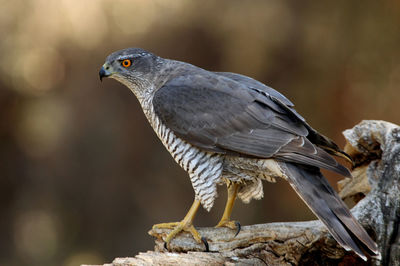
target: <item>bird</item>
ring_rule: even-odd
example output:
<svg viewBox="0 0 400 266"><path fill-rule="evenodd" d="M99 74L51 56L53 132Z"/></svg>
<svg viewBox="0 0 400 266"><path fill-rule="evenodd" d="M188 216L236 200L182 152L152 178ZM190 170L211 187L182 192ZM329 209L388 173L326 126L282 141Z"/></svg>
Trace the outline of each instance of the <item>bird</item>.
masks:
<svg viewBox="0 0 400 266"><path fill-rule="evenodd" d="M313 129L294 108L294 104L280 92L252 78L239 74L227 72L212 72L185 62L163 58L141 48L128 48L111 53L106 59L99 72L100 81L107 77L115 79L130 89L138 100L148 121L163 144L177 163L188 173L195 195L193 203L185 217L179 222L156 224L152 228L167 228L172 229L165 240L167 244L182 231L190 232L196 241L201 243L202 238L192 223L200 206L210 211L217 196L217 185L226 185L228 193L226 205L222 217L216 226L236 229L241 225L231 219L232 210L237 197L246 203L263 197L263 181L275 182L278 177L288 181L299 196L311 210L323 223L336 241L347 251L353 251L364 260L379 253L377 245L351 213L348 208L322 174L320 169L326 169L346 177L351 177L350 171L336 161L332 155L341 157L352 163L352 158L339 148L332 140Z"/></svg>

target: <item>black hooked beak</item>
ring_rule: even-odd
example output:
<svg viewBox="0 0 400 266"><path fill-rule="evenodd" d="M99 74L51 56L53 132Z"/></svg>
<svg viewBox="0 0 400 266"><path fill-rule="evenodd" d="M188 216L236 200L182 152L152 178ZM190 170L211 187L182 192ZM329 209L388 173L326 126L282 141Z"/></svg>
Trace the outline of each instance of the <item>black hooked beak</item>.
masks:
<svg viewBox="0 0 400 266"><path fill-rule="evenodd" d="M104 66L100 69L99 73L99 77L101 82L103 77L107 77L111 75L111 73L107 70L104 68Z"/></svg>

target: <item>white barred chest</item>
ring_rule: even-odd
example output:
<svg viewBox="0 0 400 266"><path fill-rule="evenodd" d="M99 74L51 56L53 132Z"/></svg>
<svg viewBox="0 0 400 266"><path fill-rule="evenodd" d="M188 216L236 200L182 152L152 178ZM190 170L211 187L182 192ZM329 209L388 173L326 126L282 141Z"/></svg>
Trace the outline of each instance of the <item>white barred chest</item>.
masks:
<svg viewBox="0 0 400 266"><path fill-rule="evenodd" d="M221 182L221 178L223 163L222 165L223 158L219 155L214 153L203 151L195 147L176 136L173 132L164 125L157 116L154 111L151 101L141 102L144 111L145 110L145 115L163 144L170 153L176 162L189 174L197 199L200 200L205 209L210 210L217 195L217 190L216 185ZM148 106L145 108L144 104Z"/></svg>

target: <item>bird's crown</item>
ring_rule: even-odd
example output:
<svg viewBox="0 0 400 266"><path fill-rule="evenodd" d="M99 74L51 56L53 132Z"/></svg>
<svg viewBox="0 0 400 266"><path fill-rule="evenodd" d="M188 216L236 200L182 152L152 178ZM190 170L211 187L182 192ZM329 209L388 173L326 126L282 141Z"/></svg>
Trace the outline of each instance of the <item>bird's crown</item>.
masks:
<svg viewBox="0 0 400 266"><path fill-rule="evenodd" d="M131 59L135 59L148 56L153 56L155 55L143 49L139 48L127 48L125 49L114 52L107 57L106 62L111 62L117 60Z"/></svg>

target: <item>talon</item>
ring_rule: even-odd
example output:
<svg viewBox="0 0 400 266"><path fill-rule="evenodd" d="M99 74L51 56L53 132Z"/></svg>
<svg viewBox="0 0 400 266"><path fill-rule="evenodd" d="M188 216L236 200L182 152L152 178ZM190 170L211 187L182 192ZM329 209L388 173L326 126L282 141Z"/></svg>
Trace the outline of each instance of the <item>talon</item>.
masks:
<svg viewBox="0 0 400 266"><path fill-rule="evenodd" d="M177 226L169 233L165 240L167 244L168 243L169 244L172 239L179 233L182 231L185 231L191 233L196 242L200 243L202 242L201 237L200 235L192 224L189 224L184 221L180 222L179 222Z"/></svg>
<svg viewBox="0 0 400 266"><path fill-rule="evenodd" d="M204 244L206 249L205 252L209 252L209 245L207 239L205 237L201 237L201 240Z"/></svg>
<svg viewBox="0 0 400 266"><path fill-rule="evenodd" d="M214 227L226 227L232 229L236 229L236 232L234 236L235 237L239 234L241 230L241 226L240 222L236 221L232 221L224 220L222 221L221 221Z"/></svg>
<svg viewBox="0 0 400 266"><path fill-rule="evenodd" d="M189 226L188 230L192 235L196 241L196 242L200 243L202 242L202 238L200 234L198 232L192 224L191 226Z"/></svg>
<svg viewBox="0 0 400 266"><path fill-rule="evenodd" d="M236 237L239 233L241 230L241 226L240 222L236 221L235 220L235 224L237 228L237 231L234 237Z"/></svg>
<svg viewBox="0 0 400 266"><path fill-rule="evenodd" d="M171 229L173 230L169 233L165 239L165 241L164 245L165 249L169 250L168 247L171 240L178 234L182 231L185 231L191 233L193 237L198 243L202 243L202 239L200 235L193 225L192 222L195 215L201 203L197 200L195 200L192 206L183 220L179 222L164 223L158 224L153 225L152 229Z"/></svg>

